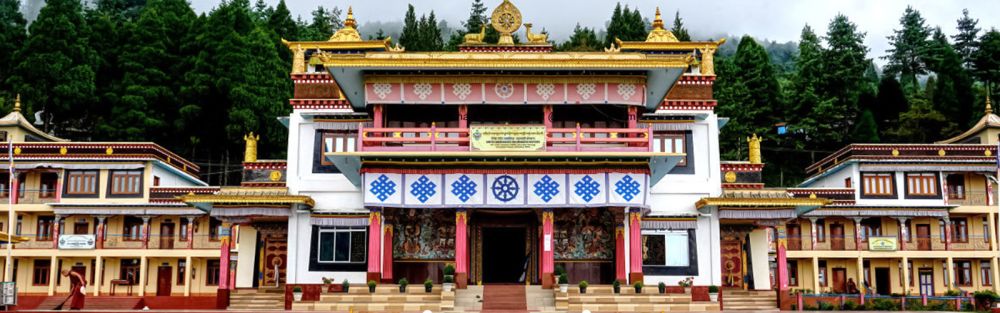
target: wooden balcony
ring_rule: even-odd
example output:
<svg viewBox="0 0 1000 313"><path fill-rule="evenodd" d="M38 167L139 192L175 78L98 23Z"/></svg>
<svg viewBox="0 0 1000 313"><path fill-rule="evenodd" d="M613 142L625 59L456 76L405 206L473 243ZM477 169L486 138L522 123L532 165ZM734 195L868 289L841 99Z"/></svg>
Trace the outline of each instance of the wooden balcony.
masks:
<svg viewBox="0 0 1000 313"><path fill-rule="evenodd" d="M474 151L470 145L470 128L441 128L432 126L427 128L379 128L359 127L356 152L389 151ZM579 151L602 152L652 152L652 130L636 128L552 128L546 129L544 151L556 151L560 152Z"/></svg>

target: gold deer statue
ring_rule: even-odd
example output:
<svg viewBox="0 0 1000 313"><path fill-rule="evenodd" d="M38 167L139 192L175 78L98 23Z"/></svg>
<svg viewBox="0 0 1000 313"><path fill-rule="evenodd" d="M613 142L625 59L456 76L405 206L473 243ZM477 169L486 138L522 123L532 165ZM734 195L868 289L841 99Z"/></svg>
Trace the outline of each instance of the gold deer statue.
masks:
<svg viewBox="0 0 1000 313"><path fill-rule="evenodd" d="M466 34L464 37L464 43L467 44L482 44L485 36L485 30L486 26L485 24L481 26L481 29L479 33L474 33Z"/></svg>
<svg viewBox="0 0 1000 313"><path fill-rule="evenodd" d="M526 36L530 44L547 44L547 36L549 35L543 33L537 34L532 33L531 29L533 25L530 23L525 23L524 25L526 28Z"/></svg>

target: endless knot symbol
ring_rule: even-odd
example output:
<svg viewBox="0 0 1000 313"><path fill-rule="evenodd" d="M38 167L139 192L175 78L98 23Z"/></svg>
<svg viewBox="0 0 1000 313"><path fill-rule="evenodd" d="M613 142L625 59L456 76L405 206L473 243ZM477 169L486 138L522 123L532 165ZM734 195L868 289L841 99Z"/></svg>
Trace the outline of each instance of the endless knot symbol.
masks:
<svg viewBox="0 0 1000 313"><path fill-rule="evenodd" d="M514 91L514 86L510 83L498 83L496 84L495 85L494 90L497 95L503 99L507 99L508 98L512 95Z"/></svg>
<svg viewBox="0 0 1000 313"><path fill-rule="evenodd" d="M640 193L639 186L640 188L640 183L634 180L630 175L626 175L614 185L616 186L615 192L622 196L626 201L630 201L636 196Z"/></svg>
<svg viewBox="0 0 1000 313"><path fill-rule="evenodd" d="M545 175L538 181L534 184L535 189L534 193L546 202L549 202L553 197L559 193L559 188L560 184L554 180L548 175Z"/></svg>
<svg viewBox="0 0 1000 313"><path fill-rule="evenodd" d="M574 184L575 188L574 192L584 200L584 201L589 202L596 196L600 193L600 183L592 179L590 175L585 176Z"/></svg>
<svg viewBox="0 0 1000 313"><path fill-rule="evenodd" d="M426 100L427 96L431 94L432 92L432 88L431 84L427 83L419 83L414 85L414 93L422 100Z"/></svg>
<svg viewBox="0 0 1000 313"><path fill-rule="evenodd" d="M596 93L596 85L591 83L587 83L583 84L578 84L576 88L577 89L577 93L585 100L589 100L590 97L595 93Z"/></svg>
<svg viewBox="0 0 1000 313"><path fill-rule="evenodd" d="M471 198L471 196L475 195L476 191L477 184L466 175L462 175L462 176L451 184L452 190L452 194L456 196L463 202L465 202Z"/></svg>
<svg viewBox="0 0 1000 313"><path fill-rule="evenodd" d="M540 97L541 95L542 99L547 101L555 92L555 88L553 84L545 83L543 84L538 84L536 88L536 92Z"/></svg>
<svg viewBox="0 0 1000 313"><path fill-rule="evenodd" d="M380 201L385 201L388 197L392 195L396 192L395 187L396 187L396 183L390 180L385 174L379 176L376 180L373 180L370 184L370 192L376 196Z"/></svg>
<svg viewBox="0 0 1000 313"><path fill-rule="evenodd" d="M418 200L422 203L426 202L428 199L436 193L436 184L426 177L427 176L422 175L417 181L413 182L410 186L410 191L411 195L416 196Z"/></svg>
<svg viewBox="0 0 1000 313"><path fill-rule="evenodd" d="M373 84L373 91L379 98L380 99L385 99L388 94L392 92L392 85L387 83L375 83L377 84Z"/></svg>
<svg viewBox="0 0 1000 313"><path fill-rule="evenodd" d="M459 98L460 100L464 100L468 97L467 96L471 94L471 85L466 83L462 83L464 84L454 84L452 87L453 94Z"/></svg>
<svg viewBox="0 0 1000 313"><path fill-rule="evenodd" d="M517 181L512 177L508 175L504 175L496 178L492 184L492 193L497 199L503 202L508 202L516 198L519 191L519 187Z"/></svg>
<svg viewBox="0 0 1000 313"><path fill-rule="evenodd" d="M635 85L629 84L619 84L617 88L617 92L624 100L628 100L635 94L636 90L636 89Z"/></svg>

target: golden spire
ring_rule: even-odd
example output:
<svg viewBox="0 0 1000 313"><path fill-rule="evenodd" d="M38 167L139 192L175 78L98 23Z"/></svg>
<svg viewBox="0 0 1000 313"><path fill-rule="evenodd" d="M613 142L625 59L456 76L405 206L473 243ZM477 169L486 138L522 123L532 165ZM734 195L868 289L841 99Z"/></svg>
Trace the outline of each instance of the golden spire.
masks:
<svg viewBox="0 0 1000 313"><path fill-rule="evenodd" d="M652 24L653 29L649 33L647 37L646 42L679 42L672 32L664 28L664 24L660 12L659 7L657 7L655 16L654 20Z"/></svg>
<svg viewBox="0 0 1000 313"><path fill-rule="evenodd" d="M13 110L15 112L20 112L21 110L21 95L17 93L16 97Z"/></svg>
<svg viewBox="0 0 1000 313"><path fill-rule="evenodd" d="M760 144L763 139L759 138L755 133L751 135L753 136L746 139L749 144L749 164L762 164L761 151L761 146Z"/></svg>
<svg viewBox="0 0 1000 313"><path fill-rule="evenodd" d="M345 26L348 27L352 28L356 28L356 22L353 16L352 6L349 6L347 14L347 17L344 23Z"/></svg>
<svg viewBox="0 0 1000 313"><path fill-rule="evenodd" d="M986 92L985 107L985 111L986 115L989 115L993 113L993 111L991 105L990 90L988 87Z"/></svg>
<svg viewBox="0 0 1000 313"><path fill-rule="evenodd" d="M257 143L260 138L259 135L255 135L252 131L249 134L244 136L245 144L245 152L244 161L245 163L256 162L257 160Z"/></svg>
<svg viewBox="0 0 1000 313"><path fill-rule="evenodd" d="M349 6L347 17L344 23L344 27L339 30L334 34L330 37L329 41L334 42L349 42L362 41L359 33L356 29L357 24L354 18L353 13L352 7Z"/></svg>
<svg viewBox="0 0 1000 313"><path fill-rule="evenodd" d="M656 6L655 17L652 26L654 30L658 29L660 30L664 29L664 25L663 21L661 17L660 8Z"/></svg>

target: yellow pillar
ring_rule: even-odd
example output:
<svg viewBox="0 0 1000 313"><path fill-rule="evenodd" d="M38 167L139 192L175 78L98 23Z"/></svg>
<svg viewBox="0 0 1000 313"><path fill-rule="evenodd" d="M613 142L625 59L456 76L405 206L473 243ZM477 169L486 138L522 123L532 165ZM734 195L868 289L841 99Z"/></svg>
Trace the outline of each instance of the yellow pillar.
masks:
<svg viewBox="0 0 1000 313"><path fill-rule="evenodd" d="M818 257L814 257L812 258L813 280L813 292L816 293L820 293L820 281L819 274L820 270L819 266Z"/></svg>
<svg viewBox="0 0 1000 313"><path fill-rule="evenodd" d="M147 276L147 268L148 266L147 261L147 256L143 255L140 260L139 283L139 287L138 296L142 297L145 295Z"/></svg>
<svg viewBox="0 0 1000 313"><path fill-rule="evenodd" d="M103 257L99 255L96 258L95 263L94 274L94 279L93 296L99 296L104 274L103 267Z"/></svg>
<svg viewBox="0 0 1000 313"><path fill-rule="evenodd" d="M910 271L908 257L904 256L902 258L902 276L901 278L903 282L903 294L907 296L910 292L909 287L910 289L910 285L909 276L910 278L909 269Z"/></svg>
<svg viewBox="0 0 1000 313"><path fill-rule="evenodd" d="M953 259L950 255L946 260L947 265L946 267L947 273L943 276L947 278L945 282L945 286L950 290L954 289L955 273L953 265Z"/></svg>
<svg viewBox="0 0 1000 313"><path fill-rule="evenodd" d="M863 293L865 292L864 285L865 278L864 273L863 259L860 255L857 259L857 276L858 278L856 282L859 291Z"/></svg>
<svg viewBox="0 0 1000 313"><path fill-rule="evenodd" d="M994 218L994 214L992 212L987 214L988 218L988 225L989 233L987 236L989 237L990 249L993 251L997 251L997 238L995 238L996 230L996 222Z"/></svg>
<svg viewBox="0 0 1000 313"><path fill-rule="evenodd" d="M186 256L185 261L184 294L184 296L190 296L191 291L192 269L192 256Z"/></svg>
<svg viewBox="0 0 1000 313"><path fill-rule="evenodd" d="M992 257L990 261L991 263L991 271L990 271L992 286L993 291L1000 293L1000 283L997 282L1000 280L1000 269L998 269L998 257Z"/></svg>
<svg viewBox="0 0 1000 313"><path fill-rule="evenodd" d="M54 255L50 257L50 265L49 282L48 295L51 296L55 295L57 285L56 284L58 279L57 275L61 274L60 270L58 267L58 262L57 257Z"/></svg>

